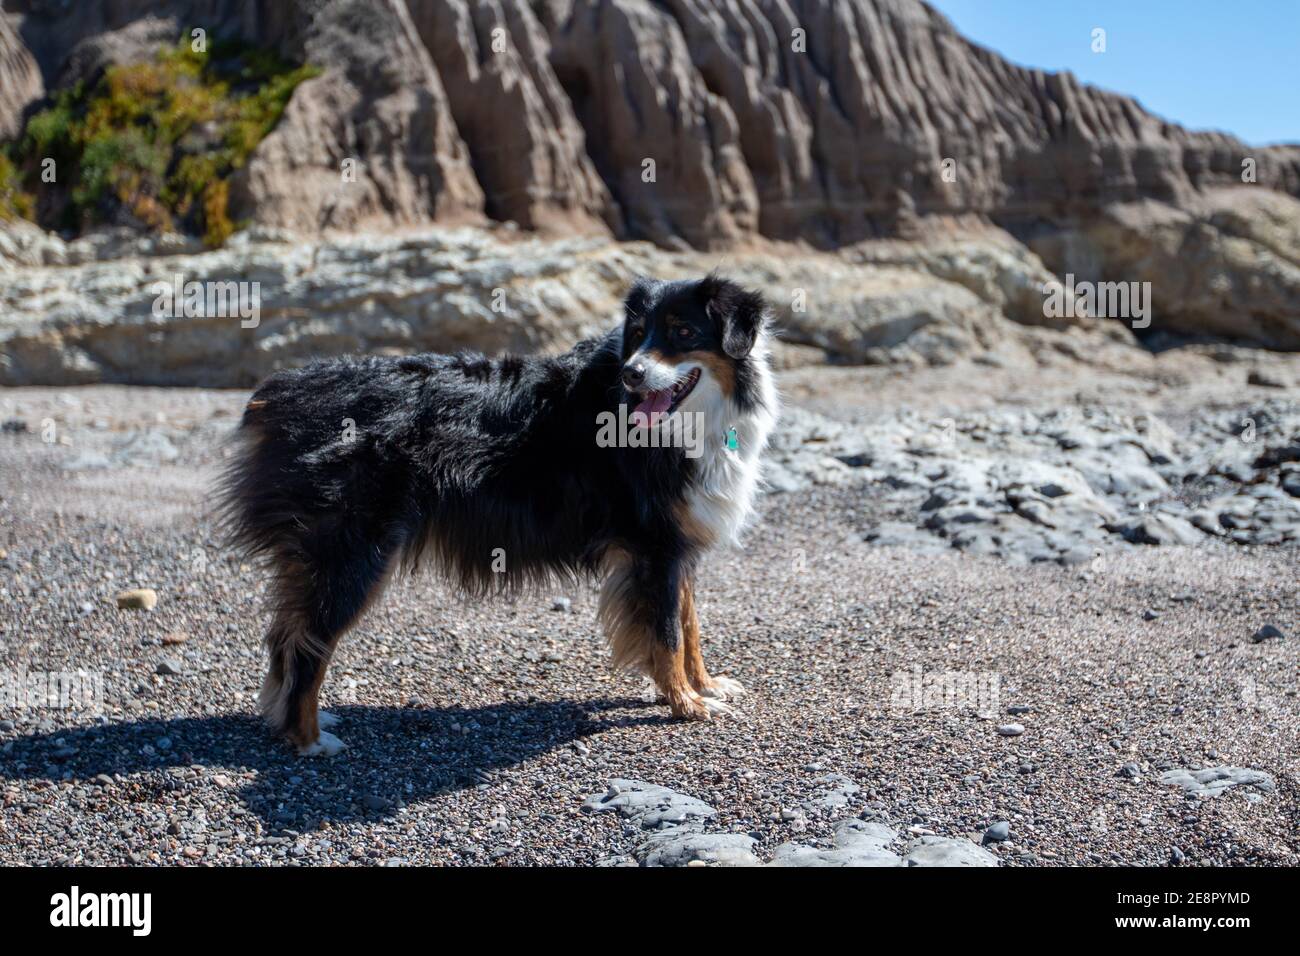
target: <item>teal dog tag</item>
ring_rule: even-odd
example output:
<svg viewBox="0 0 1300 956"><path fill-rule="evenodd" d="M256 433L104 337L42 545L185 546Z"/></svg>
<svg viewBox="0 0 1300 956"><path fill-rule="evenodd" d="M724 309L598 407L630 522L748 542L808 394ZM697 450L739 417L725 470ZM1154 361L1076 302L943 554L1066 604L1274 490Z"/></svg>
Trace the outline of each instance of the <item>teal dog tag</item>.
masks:
<svg viewBox="0 0 1300 956"><path fill-rule="evenodd" d="M728 450L733 451L738 450L738 440L736 427L732 426L726 432L724 438L725 445Z"/></svg>

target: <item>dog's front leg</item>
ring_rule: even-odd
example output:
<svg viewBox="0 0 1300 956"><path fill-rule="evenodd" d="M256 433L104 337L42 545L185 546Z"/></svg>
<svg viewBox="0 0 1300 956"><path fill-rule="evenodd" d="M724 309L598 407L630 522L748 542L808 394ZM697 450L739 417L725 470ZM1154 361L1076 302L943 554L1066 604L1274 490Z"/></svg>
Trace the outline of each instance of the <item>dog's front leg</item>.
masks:
<svg viewBox="0 0 1300 956"><path fill-rule="evenodd" d="M612 648L615 666L635 668L647 674L675 717L683 719L705 719L729 709L721 700L703 697L692 687L686 672L683 636L680 626L680 594L685 572L679 561L624 557L617 562L605 584L601 599L600 616Z"/></svg>
<svg viewBox="0 0 1300 956"><path fill-rule="evenodd" d="M684 669L688 681L693 689L703 697L724 700L740 696L745 693L745 688L737 681L727 677L710 675L705 666L702 653L699 619L694 601L694 582L689 574L683 579L680 591L680 619L683 642Z"/></svg>

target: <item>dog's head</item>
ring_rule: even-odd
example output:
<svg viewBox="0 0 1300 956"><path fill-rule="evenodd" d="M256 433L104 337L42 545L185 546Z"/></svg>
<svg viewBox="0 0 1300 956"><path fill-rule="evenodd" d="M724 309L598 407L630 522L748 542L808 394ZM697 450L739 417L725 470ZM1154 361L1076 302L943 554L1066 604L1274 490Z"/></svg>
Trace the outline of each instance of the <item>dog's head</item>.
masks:
<svg viewBox="0 0 1300 956"><path fill-rule="evenodd" d="M623 364L621 380L627 402L634 405L633 413L642 413L649 418L721 399L745 408L752 363L761 359L754 352L764 332L766 304L760 293L746 290L726 279L711 275L699 280L667 282L639 278L626 296L622 352Z"/></svg>

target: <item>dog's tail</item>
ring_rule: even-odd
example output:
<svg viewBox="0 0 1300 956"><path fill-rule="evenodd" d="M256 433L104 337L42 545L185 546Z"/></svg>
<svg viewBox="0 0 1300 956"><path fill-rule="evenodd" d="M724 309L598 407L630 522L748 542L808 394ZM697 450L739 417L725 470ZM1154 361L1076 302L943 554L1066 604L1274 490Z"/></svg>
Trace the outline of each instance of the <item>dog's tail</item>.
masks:
<svg viewBox="0 0 1300 956"><path fill-rule="evenodd" d="M251 510L247 507L254 485L252 481L258 446L263 438L250 417L250 412L254 404L252 400L245 407L236 429L220 446L225 461L214 484L210 513L217 541L221 547L243 554L251 554L258 550Z"/></svg>
<svg viewBox="0 0 1300 956"><path fill-rule="evenodd" d="M217 481L213 516L223 546L246 556L266 556L272 554L283 539L283 533L295 518L293 505L285 494L280 478L289 462L285 460L288 450L284 443L277 440L277 424L267 410L268 400L260 389L246 406L238 429L224 450L229 457Z"/></svg>

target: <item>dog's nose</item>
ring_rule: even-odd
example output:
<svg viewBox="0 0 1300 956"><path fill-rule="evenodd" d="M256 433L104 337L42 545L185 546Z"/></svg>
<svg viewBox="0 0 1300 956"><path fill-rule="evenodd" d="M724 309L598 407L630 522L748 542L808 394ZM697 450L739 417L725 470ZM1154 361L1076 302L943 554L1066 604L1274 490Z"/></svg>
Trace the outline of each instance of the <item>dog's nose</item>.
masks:
<svg viewBox="0 0 1300 956"><path fill-rule="evenodd" d="M646 368L644 364L639 362L625 367L622 376L625 386L630 389L637 388L642 385L645 380L646 374Z"/></svg>

